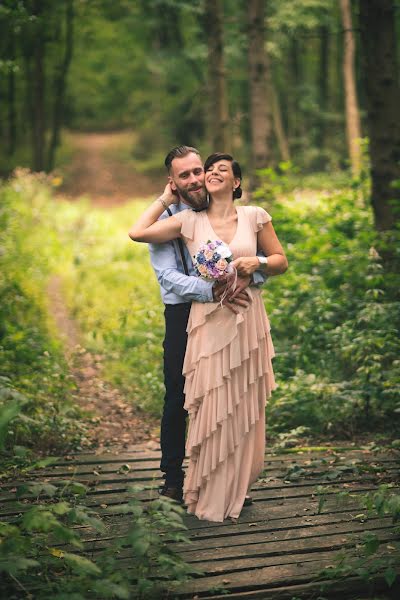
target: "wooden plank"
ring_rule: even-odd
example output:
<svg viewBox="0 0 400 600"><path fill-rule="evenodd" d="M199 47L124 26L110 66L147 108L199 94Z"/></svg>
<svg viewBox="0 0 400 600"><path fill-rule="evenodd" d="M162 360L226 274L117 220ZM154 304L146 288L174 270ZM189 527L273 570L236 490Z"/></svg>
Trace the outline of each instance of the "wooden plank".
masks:
<svg viewBox="0 0 400 600"><path fill-rule="evenodd" d="M285 464L289 462L322 461L327 462L333 460L349 460L353 459L362 460L370 460L385 461L387 460L398 461L400 457L400 451L396 450L389 451L384 453L380 452L376 453L368 450L347 450L343 452L304 452L289 454L265 452L265 460L266 464L279 463ZM126 462L132 463L155 462L159 464L161 457L161 450L153 451L148 450L139 452L126 452L110 454L95 454L88 456L81 454L59 457L52 465L57 466L80 465L121 463Z"/></svg>
<svg viewBox="0 0 400 600"><path fill-rule="evenodd" d="M66 481L73 480L88 485L93 489L100 490L103 486L117 488L122 491L122 485L145 485L147 489L157 489L162 483L161 473L153 471L135 471L124 473L93 473L82 475L69 476L65 479L59 479L48 477L42 479L38 477L21 482L16 485L8 485L3 487L2 501L7 502L15 499L14 494L5 493L18 487L22 484L33 483L39 480L60 487L65 486ZM275 470L275 476L271 475L266 479L261 478L252 486L252 494L260 490L295 487L310 487L318 485L322 485L350 483L360 480L364 482L371 482L394 481L398 474L397 468L390 468L378 473L368 473L356 474L344 472L342 476L332 479L319 476L307 475L291 480L276 476L279 472Z"/></svg>
<svg viewBox="0 0 400 600"><path fill-rule="evenodd" d="M244 508L240 517L240 521L247 515L256 520L260 514L265 514L265 510L272 512L278 507L283 506L287 512L291 510L293 515L299 508L299 500L304 501L307 505L303 510L317 511L318 501L317 497L310 491L305 492L301 488L297 490L286 489L284 495L279 495L279 490L274 494L268 494L268 491L254 499L253 505ZM78 501L103 515L110 514L110 510L129 501L128 493L110 489L107 494L93 492ZM9 518L20 514L29 509L33 503L26 500L21 502L7 502L0 506L0 518ZM185 518L190 529L198 529L210 526L210 522L202 521L188 514ZM341 489L336 483L336 487L330 486L331 491L325 493L324 513L328 509L328 500L333 499L333 503L330 507L337 505L336 493ZM347 492L356 495L364 494L375 490L376 486L360 485L346 488ZM137 497L145 502L158 498L156 490L140 492ZM354 508L357 509L357 504L353 503ZM215 526L221 525L216 522Z"/></svg>
<svg viewBox="0 0 400 600"><path fill-rule="evenodd" d="M314 600L329 598L334 600L341 599L372 600L398 600L400 590L400 586L396 584L389 590L383 575L379 575L371 578L368 582L358 577L349 577L345 581L337 580L326 580L323 582L315 582L300 584L293 584L285 586L269 586L268 588L262 587L254 590L234 592L229 591L229 599L236 600L254 600L258 599L269 600L292 600L297 599ZM220 593L215 595L206 593L193 595L192 593L185 593L182 589L179 595L179 589L176 593L175 598L188 598L192 599L200 598L203 600L221 600L224 596ZM367 595L365 598L362 597L363 593Z"/></svg>
<svg viewBox="0 0 400 600"><path fill-rule="evenodd" d="M311 514L307 513L303 515L297 514L296 516L283 514L275 516L267 516L264 511L257 521L251 520L244 521L240 520L235 524L225 523L219 524L219 527L208 527L198 530L189 530L188 534L194 543L211 539L216 542L220 539L222 544L226 538L232 535L238 535L262 531L277 532L290 530L294 532L298 529L305 528L312 530L317 526L332 527L343 524L356 523L364 528L369 528L372 523L375 528L379 522L381 527L390 525L391 517L382 518L374 517L367 519L355 519L354 514L347 511L331 512L327 514ZM121 532L125 532L131 521L130 515L122 514L106 518L108 536L113 535L118 536ZM82 537L89 539L93 537L99 539L98 535L94 536L92 531L88 530L87 535ZM88 529L79 526L77 528Z"/></svg>
<svg viewBox="0 0 400 600"><path fill-rule="evenodd" d="M198 562L199 551L204 552L210 552L213 556L213 550L223 550L223 557L210 559L213 569L223 560L233 560L231 553L232 548L239 547L244 549L240 559L253 557L252 546L259 548L259 544L270 544L270 541L283 543L279 545L275 545L273 555L282 554L286 541L293 540L312 539L318 546L318 538L322 537L336 539L340 534L343 541L348 534L354 534L354 539L358 539L365 530L365 523L350 523L337 523L333 525L316 525L312 527L307 527L292 529L283 529L279 531L271 529L265 529L249 530L231 534L223 537L211 538L195 541L191 538L191 544L175 543L170 543L171 548L184 557L187 562ZM124 536L120 529L118 534L114 531L113 535L101 536L91 534L84 541L86 545L91 545L98 550L109 547L112 540ZM392 527L390 519L384 520L378 519L369 523L368 531L375 531L392 539ZM202 566L209 559L201 559Z"/></svg>
<svg viewBox="0 0 400 600"><path fill-rule="evenodd" d="M130 462L106 463L102 465L68 465L67 470L63 466L53 467L34 472L25 478L26 481L42 478L54 479L58 477L69 477L73 476L86 479L95 478L103 478L107 476L111 479L120 477L120 470L127 467L128 471L133 477L147 479L154 477L158 478L162 477L158 462L149 461L148 463L136 463ZM313 462L301 463L297 462L273 464L270 469L266 469L260 479L267 477L283 477L296 467L300 467L302 471L301 477L309 478L312 474L316 476L323 475L344 467L350 472L355 471L355 475L371 472L388 471L394 474L399 474L399 463L392 461L379 462L375 460L368 460L358 462L340 461L322 466L320 462ZM4 484L4 489L13 487L20 482L10 481ZM362 472L357 474L357 469Z"/></svg>
<svg viewBox="0 0 400 600"><path fill-rule="evenodd" d="M314 535L315 532L311 532L307 530L301 530L297 532L297 536L289 537L282 539L274 539L272 534L266 539L260 542L238 544L231 546L217 546L210 548L191 550L180 550L180 555L186 560L191 563L199 563L210 560L217 561L221 559L236 558L247 555L256 556L266 556L280 554L287 554L293 552L302 552L306 553L324 550L340 549L346 547L350 547L354 545L348 534L351 534L356 540L361 537L356 533L351 531L335 533L327 531L325 535ZM398 539L392 529L385 528L373 531L381 541L388 542ZM363 530L359 532L361 534Z"/></svg>
<svg viewBox="0 0 400 600"><path fill-rule="evenodd" d="M353 497L343 506L337 504L337 492L345 490L356 497L375 490L382 481L397 481L399 453L374 453L361 449L348 448L340 451L306 452L302 454L266 455L264 476L257 482L252 493L254 504L244 508L238 523L234 524L229 520L219 523L201 521L186 513L183 518L192 542L191 546L170 542L170 546L194 567L201 567L203 575L175 591L173 597L178 599L199 597L210 600L222 596L209 591L215 589L229 593L230 598L308 598L319 593L321 583L312 580L322 567L332 563L337 550L345 548L351 553L365 530L375 533L381 541L380 556L391 556L392 541L398 539L394 533L390 518L372 518L363 522L353 516L363 511ZM142 448L120 454L86 455L60 461L44 470L33 472L27 479L31 481L46 481L58 486L65 486L65 479L79 481L89 486L89 492L77 501L100 513L106 522L106 531L98 535L88 528L79 526L84 544L83 554L94 558L123 534L130 523L129 515L113 513L113 509L128 501L127 487L132 484L142 484L146 488L138 496L145 503L158 497L158 485L161 480L159 468L160 452ZM1 518L11 520L36 503L25 499L17 503L11 493L13 482L9 481L2 493ZM122 548L117 563L128 568L132 561L130 548ZM327 488L322 514L317 514L319 498L315 490L318 485ZM325 474L342 466L349 467L337 480L328 480ZM347 584L354 585L353 591L364 589L361 580L346 580L343 590L348 590ZM292 481L287 478L296 466L303 469L302 476ZM118 471L126 463L131 469L126 473Z"/></svg>
<svg viewBox="0 0 400 600"><path fill-rule="evenodd" d="M232 593L247 591L263 588L275 587L299 584L309 583L318 575L321 570L331 564L332 556L321 559L317 557L313 560L289 564L273 565L230 574L229 576L223 575L206 576L192 581L181 586L175 597L187 596L189 594L197 594L207 592L211 589L216 587L227 590ZM318 589L322 584L318 582L315 587Z"/></svg>
<svg viewBox="0 0 400 600"><path fill-rule="evenodd" d="M286 500L294 498L301 499L313 500L316 494L314 488L305 486L295 485L287 485L286 487L280 486L271 489L265 488L256 490L252 493L255 503L262 501L274 502L278 504L283 504ZM102 505L115 506L119 504L127 502L128 498L127 487L114 487L100 486L100 488L89 490L85 497L84 503L88 506L94 508ZM0 506L0 516L4 516L25 510L33 503L27 499L23 499L18 503L13 496L3 500ZM346 484L345 491L353 493L368 492L377 489L369 484L355 482L351 484ZM157 487L137 493L136 497L145 501L149 501L158 497ZM336 482L329 484L329 490L326 492L325 497L333 496L342 489L342 484Z"/></svg>
<svg viewBox="0 0 400 600"><path fill-rule="evenodd" d="M302 452L295 452L291 453L290 450L283 452L271 453L271 450L267 450L265 457L267 464L274 462L280 462L284 463L292 461L301 461L320 458L330 458L343 455L343 458L357 458L370 456L378 460L387 460L389 456L398 461L400 454L397 450L389 449L385 452L379 452L375 453L370 450L340 447L336 449L333 448L327 451L324 449L320 451ZM71 464L80 465L113 463L118 462L138 462L152 460L160 461L161 455L160 450L149 450L145 448L140 448L136 450L125 451L120 453L113 452L109 454L104 453L100 454L71 454L59 459L53 465L58 466Z"/></svg>

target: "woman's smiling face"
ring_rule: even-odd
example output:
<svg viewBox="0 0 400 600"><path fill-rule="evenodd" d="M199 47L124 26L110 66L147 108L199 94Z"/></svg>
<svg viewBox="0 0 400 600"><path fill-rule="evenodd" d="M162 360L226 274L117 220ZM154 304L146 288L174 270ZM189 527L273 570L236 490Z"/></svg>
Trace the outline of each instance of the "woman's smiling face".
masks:
<svg viewBox="0 0 400 600"><path fill-rule="evenodd" d="M233 192L233 189L240 184L240 180L234 177L231 162L225 159L222 159L209 166L205 174L205 181L207 190L210 194L224 192Z"/></svg>

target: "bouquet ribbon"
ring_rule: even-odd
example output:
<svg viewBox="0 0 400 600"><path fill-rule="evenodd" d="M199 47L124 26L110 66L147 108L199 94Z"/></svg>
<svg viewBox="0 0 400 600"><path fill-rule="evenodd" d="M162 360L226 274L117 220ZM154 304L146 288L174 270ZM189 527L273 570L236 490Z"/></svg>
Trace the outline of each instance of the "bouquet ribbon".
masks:
<svg viewBox="0 0 400 600"><path fill-rule="evenodd" d="M228 274L226 286L219 303L220 307L222 307L223 303L227 296L230 292L234 292L235 289L237 284L237 276L238 278L237 270L235 267L231 267L231 270L229 274Z"/></svg>

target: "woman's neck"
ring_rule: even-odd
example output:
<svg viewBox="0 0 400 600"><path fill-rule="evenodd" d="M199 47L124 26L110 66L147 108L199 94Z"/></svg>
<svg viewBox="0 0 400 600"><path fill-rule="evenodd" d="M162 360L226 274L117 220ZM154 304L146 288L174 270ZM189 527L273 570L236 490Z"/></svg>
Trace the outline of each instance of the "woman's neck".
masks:
<svg viewBox="0 0 400 600"><path fill-rule="evenodd" d="M207 209L207 213L220 219L224 219L236 213L236 210L232 198L231 194L227 195L219 196L214 195L214 196L210 198L210 203Z"/></svg>

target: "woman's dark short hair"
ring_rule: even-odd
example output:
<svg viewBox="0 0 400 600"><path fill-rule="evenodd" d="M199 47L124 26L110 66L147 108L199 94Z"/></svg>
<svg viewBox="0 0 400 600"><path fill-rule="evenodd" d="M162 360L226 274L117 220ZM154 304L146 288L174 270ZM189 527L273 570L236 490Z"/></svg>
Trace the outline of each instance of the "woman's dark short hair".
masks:
<svg viewBox="0 0 400 600"><path fill-rule="evenodd" d="M226 160L231 162L233 174L236 179L242 180L242 173L241 168L238 162L228 153L217 152L210 155L206 160L204 164L204 171L206 172L212 165L221 160ZM241 198L242 194L242 190L240 185L233 192L233 199Z"/></svg>

